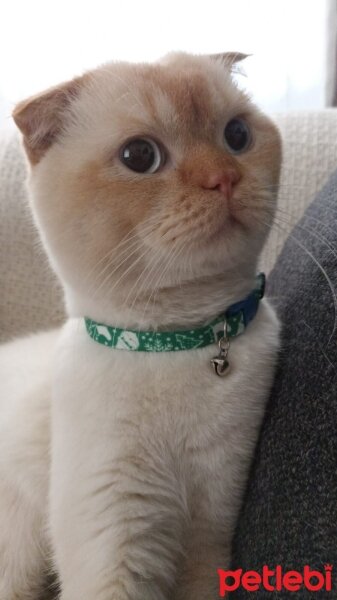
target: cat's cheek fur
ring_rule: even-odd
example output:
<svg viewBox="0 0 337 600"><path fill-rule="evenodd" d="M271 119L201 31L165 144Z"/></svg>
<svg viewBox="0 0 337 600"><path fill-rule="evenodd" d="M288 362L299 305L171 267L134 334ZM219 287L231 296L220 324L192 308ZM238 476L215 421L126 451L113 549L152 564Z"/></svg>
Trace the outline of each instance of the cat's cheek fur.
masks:
<svg viewBox="0 0 337 600"><path fill-rule="evenodd" d="M151 354L110 350L93 342L86 334L84 324L76 319L71 319L64 328L58 348L58 363L52 402L52 449L50 523L56 562L63 586L62 600L127 600L165 600L172 597L183 600L216 598L217 568L228 566L231 539L247 473L272 378L278 344L278 323L272 310L264 300L256 318L244 335L232 341L229 360L233 371L224 379L215 376L209 362L214 353L213 346L194 351Z"/></svg>

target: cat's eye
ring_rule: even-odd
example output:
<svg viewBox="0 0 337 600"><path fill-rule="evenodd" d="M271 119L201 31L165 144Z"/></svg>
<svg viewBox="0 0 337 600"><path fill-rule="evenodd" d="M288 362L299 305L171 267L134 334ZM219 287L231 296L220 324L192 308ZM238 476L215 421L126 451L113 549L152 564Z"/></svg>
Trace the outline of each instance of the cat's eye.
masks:
<svg viewBox="0 0 337 600"><path fill-rule="evenodd" d="M163 153L156 142L147 138L136 138L127 142L121 149L119 155L121 162L129 169L138 173L155 173L160 167L164 161Z"/></svg>
<svg viewBox="0 0 337 600"><path fill-rule="evenodd" d="M247 123L244 119L240 118L234 118L228 122L224 130L224 140L227 147L232 153L239 153L243 152L249 148L251 141L251 133Z"/></svg>

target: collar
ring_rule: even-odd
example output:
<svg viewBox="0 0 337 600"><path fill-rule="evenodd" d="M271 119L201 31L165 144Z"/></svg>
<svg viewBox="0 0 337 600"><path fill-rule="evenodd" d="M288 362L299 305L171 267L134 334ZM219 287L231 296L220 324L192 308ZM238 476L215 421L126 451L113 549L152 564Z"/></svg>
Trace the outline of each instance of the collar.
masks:
<svg viewBox="0 0 337 600"><path fill-rule="evenodd" d="M85 316L85 323L87 331L91 338L102 345L118 349L148 352L162 352L187 350L201 348L219 342L224 336L224 331L227 338L235 337L241 334L256 315L260 299L263 298L265 286L265 275L261 272L256 279L256 286L248 296L241 301L231 305L226 311L215 318L205 326L189 330L167 331L144 331L124 329L99 323Z"/></svg>

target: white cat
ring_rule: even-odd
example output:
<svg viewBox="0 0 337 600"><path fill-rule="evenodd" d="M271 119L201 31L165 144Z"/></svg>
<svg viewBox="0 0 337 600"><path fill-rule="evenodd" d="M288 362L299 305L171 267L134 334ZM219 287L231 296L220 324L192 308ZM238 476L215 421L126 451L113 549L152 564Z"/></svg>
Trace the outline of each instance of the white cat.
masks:
<svg viewBox="0 0 337 600"><path fill-rule="evenodd" d="M51 262L64 287L69 320L62 329L5 344L0 351L0 600L35 600L49 569L57 570L63 600L209 600L218 596L217 568L229 565L231 540L256 439L273 376L278 344L279 323L271 307L255 293L257 260L274 214L281 159L281 142L276 128L232 81L231 67L242 55L193 56L176 53L153 65L109 64L18 105L14 113L31 166L30 184L32 209ZM222 319L211 322L233 306L234 318L227 313L227 340ZM221 340L221 353L212 335L211 323ZM234 304L244 300L243 314Z"/></svg>

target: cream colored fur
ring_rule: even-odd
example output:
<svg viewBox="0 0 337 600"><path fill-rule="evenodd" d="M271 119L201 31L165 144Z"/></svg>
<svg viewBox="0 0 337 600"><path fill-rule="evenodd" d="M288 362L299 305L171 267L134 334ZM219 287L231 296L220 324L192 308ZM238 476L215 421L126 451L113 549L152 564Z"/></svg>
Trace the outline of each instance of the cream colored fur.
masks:
<svg viewBox="0 0 337 600"><path fill-rule="evenodd" d="M233 84L227 59L174 55L157 65L108 65L71 84L19 106L14 116L21 130L32 165L31 186L33 212L50 259L64 286L69 318L61 332L51 332L7 344L0 351L0 600L34 600L51 564L60 578L62 600L207 600L218 596L217 568L229 566L231 540L276 360L279 327L276 316L265 299L245 334L232 341L229 356L231 373L219 379L209 365L217 347L169 353L141 353L113 350L95 343L85 332L83 316L122 326L165 329L200 325L252 290L258 256L273 216L280 164L280 142L276 129ZM169 154L163 169L153 176L130 173L118 160L118 149L125 140L138 134L160 139ZM223 126L236 115L245 115L253 133L253 146L242 155L232 156L222 148ZM209 184L209 176L235 169L241 176L230 199Z"/></svg>

